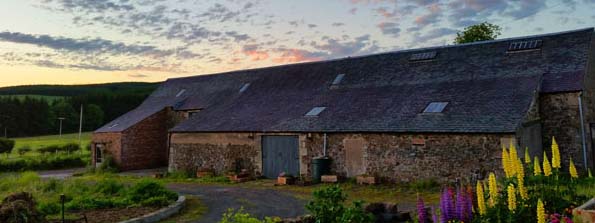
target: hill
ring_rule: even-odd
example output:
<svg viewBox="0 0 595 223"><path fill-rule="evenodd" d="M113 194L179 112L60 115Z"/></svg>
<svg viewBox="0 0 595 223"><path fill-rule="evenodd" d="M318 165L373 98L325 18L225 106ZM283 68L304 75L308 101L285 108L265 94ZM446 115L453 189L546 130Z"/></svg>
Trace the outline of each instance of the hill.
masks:
<svg viewBox="0 0 595 223"><path fill-rule="evenodd" d="M60 130L60 119L62 119L62 127L63 133L73 133L78 131L81 105L84 109L83 119L83 131L92 131L99 127L136 107L151 93L158 87L159 83L118 83L83 85L38 85L7 87L0 88L0 130L6 130L8 137L21 137L54 134Z"/></svg>
<svg viewBox="0 0 595 223"><path fill-rule="evenodd" d="M92 84L86 85L27 85L23 86L1 87L0 90L0 95L28 95L51 96L74 96L86 94L149 94L161 83L131 82L122 82L120 83Z"/></svg>

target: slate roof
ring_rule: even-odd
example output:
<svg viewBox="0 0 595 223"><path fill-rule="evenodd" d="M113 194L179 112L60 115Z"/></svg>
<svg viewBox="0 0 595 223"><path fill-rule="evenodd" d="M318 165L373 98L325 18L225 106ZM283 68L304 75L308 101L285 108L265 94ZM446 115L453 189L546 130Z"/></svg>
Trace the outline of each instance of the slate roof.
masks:
<svg viewBox="0 0 595 223"><path fill-rule="evenodd" d="M141 120L168 106L181 110L202 109L198 114L174 127L171 132L439 132L486 133L515 132L537 92L547 93L581 91L594 29L590 28L566 32L458 45L399 51L373 55L326 61L296 64L166 80L140 107L101 127L97 132L113 132L122 131ZM541 49L519 52L506 52L511 42L540 39L544 42ZM444 111L437 114L422 114L423 109L431 102L449 102ZM410 62L411 54L436 51L436 58L428 61ZM328 107L317 117L303 117L315 106ZM339 73L344 73L345 77L336 89L329 87ZM245 83L251 83L246 91L238 92ZM182 89L187 90L180 97L175 96Z"/></svg>

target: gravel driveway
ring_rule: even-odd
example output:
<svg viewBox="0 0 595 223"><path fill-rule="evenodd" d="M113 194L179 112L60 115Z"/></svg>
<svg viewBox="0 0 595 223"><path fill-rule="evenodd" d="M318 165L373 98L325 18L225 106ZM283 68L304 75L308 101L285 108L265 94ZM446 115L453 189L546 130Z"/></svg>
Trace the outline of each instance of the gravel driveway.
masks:
<svg viewBox="0 0 595 223"><path fill-rule="evenodd" d="M215 186L207 186L191 184L168 184L167 187L172 190L182 194L186 194L198 196L201 200L208 208L208 212L200 219L195 222L200 223L207 223L218 222L221 218L222 214L226 212L228 208L232 208L237 209L241 207L246 211L260 218L267 216L276 216L284 218L289 217L296 217L306 213L304 208L306 201L298 199L284 192L267 189L252 189L235 187Z"/></svg>

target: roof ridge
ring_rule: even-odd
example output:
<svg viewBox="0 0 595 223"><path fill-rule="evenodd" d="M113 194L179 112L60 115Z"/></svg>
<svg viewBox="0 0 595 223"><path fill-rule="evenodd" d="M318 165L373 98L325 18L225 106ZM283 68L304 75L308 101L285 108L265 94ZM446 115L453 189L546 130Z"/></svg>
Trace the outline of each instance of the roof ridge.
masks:
<svg viewBox="0 0 595 223"><path fill-rule="evenodd" d="M512 37L492 40L478 41L469 43L446 45L417 48L398 50L356 56L352 56L316 61L311 61L294 63L277 65L263 67L243 69L233 70L215 73L193 75L184 77L169 78L164 82L179 80L201 77L205 77L218 75L231 74L242 72L263 70L277 68L302 65L322 63L345 60L370 57L389 54L405 53L435 49L442 49L460 47L472 46L476 45L503 42L514 40L527 39L541 37L555 36L559 35L589 31L594 31L595 27L584 28L557 32L533 35Z"/></svg>

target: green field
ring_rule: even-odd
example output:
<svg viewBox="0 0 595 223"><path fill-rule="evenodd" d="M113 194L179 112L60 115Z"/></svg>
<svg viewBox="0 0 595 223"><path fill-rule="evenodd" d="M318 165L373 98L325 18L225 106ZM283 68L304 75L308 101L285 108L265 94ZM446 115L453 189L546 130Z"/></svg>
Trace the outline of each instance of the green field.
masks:
<svg viewBox="0 0 595 223"><path fill-rule="evenodd" d="M32 137L18 138L14 138L15 142L15 149L12 153L16 153L16 148L24 146L29 146L33 150L46 146L53 145L62 145L70 143L78 143L78 132L73 134L64 134L60 137L59 135L53 135ZM81 138L81 147L86 147L90 143L91 137L92 132L83 132Z"/></svg>

